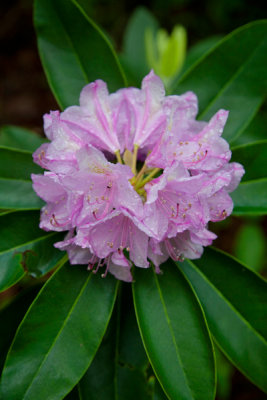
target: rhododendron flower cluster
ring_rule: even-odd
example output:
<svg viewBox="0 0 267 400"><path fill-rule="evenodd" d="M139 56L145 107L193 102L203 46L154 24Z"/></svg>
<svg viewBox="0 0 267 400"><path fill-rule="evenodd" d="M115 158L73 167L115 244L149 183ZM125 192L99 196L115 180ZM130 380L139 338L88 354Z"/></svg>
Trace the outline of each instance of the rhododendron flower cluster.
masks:
<svg viewBox="0 0 267 400"><path fill-rule="evenodd" d="M133 264L138 267L147 268L153 262L156 272L160 272L160 265L170 257L177 261L187 258L194 259L201 256L204 247L211 244L217 236L208 230L208 222L224 220L232 211L233 204L229 193L236 188L244 172L243 167L237 163L229 163L231 156L228 144L221 136L229 112L220 109L207 123L195 120L198 110L196 94L189 92L181 95L165 96L163 82L152 72L143 79L141 90L129 86L109 95L106 83L98 80L84 87L80 96L80 106L71 106L62 112L56 111L44 116L44 130L50 142L42 145L34 154L34 161L45 169L44 175L32 175L33 185L36 192L46 203L42 210L40 226L43 230L68 231L64 241L55 244L59 249L67 250L71 264L87 264L89 269L95 272L102 268L102 277L109 272L124 281L132 281L131 268Z"/></svg>

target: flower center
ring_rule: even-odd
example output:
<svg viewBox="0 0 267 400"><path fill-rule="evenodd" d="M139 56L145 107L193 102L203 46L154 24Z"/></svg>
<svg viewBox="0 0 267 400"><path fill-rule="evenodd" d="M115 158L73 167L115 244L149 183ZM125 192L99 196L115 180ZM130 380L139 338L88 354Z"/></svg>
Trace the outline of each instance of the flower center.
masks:
<svg viewBox="0 0 267 400"><path fill-rule="evenodd" d="M130 182L136 191L141 197L144 203L146 201L147 195L146 191L144 187L146 184L162 173L162 169L158 168L148 168L145 161L139 171L137 169L137 162L138 146L134 144L134 149L133 153L126 149L123 155L123 160L121 159L120 154L116 152L117 161L120 163L124 163L129 166L130 166L134 175L130 180Z"/></svg>

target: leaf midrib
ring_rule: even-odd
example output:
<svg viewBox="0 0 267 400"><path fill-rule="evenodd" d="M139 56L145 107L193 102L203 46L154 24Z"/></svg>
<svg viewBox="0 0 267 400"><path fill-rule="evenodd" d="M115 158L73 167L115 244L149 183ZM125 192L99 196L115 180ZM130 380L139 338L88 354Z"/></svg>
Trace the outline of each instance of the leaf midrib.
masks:
<svg viewBox="0 0 267 400"><path fill-rule="evenodd" d="M235 136L234 136L228 140L230 145L236 141L242 134L245 130L250 124L254 119L258 113L264 102L266 97L263 93L261 99L254 111L251 115L236 132Z"/></svg>
<svg viewBox="0 0 267 400"><path fill-rule="evenodd" d="M73 49L73 52L77 61L81 68L81 70L85 79L86 83L89 83L89 80L85 69L81 59L80 60L79 52L77 51L73 41L70 35L66 26L65 20L62 18L60 18L60 13L57 8L58 7L55 7L55 11L57 15L57 18L63 29L66 35L66 36L71 48ZM75 2L71 1L72 5L77 9L79 8L73 3Z"/></svg>
<svg viewBox="0 0 267 400"><path fill-rule="evenodd" d="M242 144L231 147L231 150L232 152L244 149L246 150L247 149L250 147L256 147L262 145L267 147L267 139L262 139L260 140L255 140L257 141Z"/></svg>
<svg viewBox="0 0 267 400"><path fill-rule="evenodd" d="M53 349L55 344L60 336L70 317L78 302L82 295L92 276L92 273L90 273L82 287L78 295L72 305L61 327L51 344L47 352L46 352L42 361L35 373L30 383L29 384L27 389L23 397L24 400L33 385L33 384L37 375L44 364L50 353Z"/></svg>
<svg viewBox="0 0 267 400"><path fill-rule="evenodd" d="M265 183L266 182L267 184L267 177L262 177L264 178L251 179L240 183L239 186L243 186L247 184L261 183L261 182Z"/></svg>
<svg viewBox="0 0 267 400"><path fill-rule="evenodd" d="M170 320L165 302L163 296L158 280L158 278L154 272L154 277L159 294L162 305L166 319L170 332L173 342L178 360L181 367L181 369L183 373L185 382L193 399L194 399L194 395L192 390L189 384L187 376L185 371L184 368L182 360L180 356L176 341L175 335L173 331L172 325Z"/></svg>
<svg viewBox="0 0 267 400"><path fill-rule="evenodd" d="M254 326L250 325L248 320L242 314L237 308L235 308L228 298L220 291L222 290L217 289L215 285L209 280L207 276L203 274L200 270L191 260L187 259L187 261L197 273L197 274L201 276L206 283L213 288L215 292L221 299L225 301L225 302L231 310L235 315L239 316L240 319L247 327L250 330L258 337L260 341L262 341L265 346L267 346L267 341L264 336L255 329ZM179 268L177 265L176 263L177 268ZM197 289L196 292L197 294Z"/></svg>
<svg viewBox="0 0 267 400"><path fill-rule="evenodd" d="M29 179L30 180L24 179L10 178L0 177L0 181L13 181L22 182L31 183L33 182Z"/></svg>
<svg viewBox="0 0 267 400"><path fill-rule="evenodd" d="M265 41L266 37L264 36L262 40L256 45L253 51L249 55L244 63L239 67L236 70L230 79L224 83L220 90L217 93L210 101L209 103L203 111L198 115L198 119L204 118L203 117L213 105L216 101L222 94L232 83L241 73L245 68L246 66L255 55L255 53L257 53L259 49ZM237 138L238 137L234 137L233 140Z"/></svg>
<svg viewBox="0 0 267 400"><path fill-rule="evenodd" d="M222 43L225 43L235 37L235 35L240 34L240 32L244 31L251 28L252 25L252 27L256 26L261 25L267 21L264 19L260 19L262 20L254 21L250 22L245 25L238 28L230 33L225 37L221 39L205 53L192 64L183 74L177 82L174 88L174 89L188 77L195 68L203 62L206 58L210 56L211 53L215 51L220 47Z"/></svg>
<svg viewBox="0 0 267 400"><path fill-rule="evenodd" d="M3 151L19 153L26 155L31 156L33 152L29 150L16 148L15 147L11 147L3 145L0 145L0 152Z"/></svg>
<svg viewBox="0 0 267 400"><path fill-rule="evenodd" d="M37 33L38 43L38 48L40 56L41 56L43 67L45 71L47 78L49 84L52 90L57 102L62 110L63 109L67 106L63 103L65 103L65 99L62 103L61 99L61 96L59 96L56 89L55 88L54 80L51 76L50 70L47 66L44 53L40 44L40 40L47 44L47 40L38 34L39 28L40 30L39 24L36 20L36 16L35 19L35 25ZM63 22L63 21L64 20L59 17L59 13L55 6L54 12L55 11L58 24L61 25L63 31L71 48L73 49L73 53L76 60L80 66L82 74L85 79L85 82L88 83L88 79L83 67L77 54L73 45L72 40L71 40ZM37 13L37 1L35 1L35 16ZM46 24L46 29L50 29L51 28L47 25ZM73 3L72 0L71 3Z"/></svg>
<svg viewBox="0 0 267 400"><path fill-rule="evenodd" d="M38 241L45 240L47 238L55 236L58 232L55 232L51 233L41 236L36 239L31 240L22 244L20 244L14 247L9 248L3 251L0 251L0 257L5 254L14 251L12 250L17 250L21 248L22 247L26 246L33 243L37 243Z"/></svg>
<svg viewBox="0 0 267 400"><path fill-rule="evenodd" d="M104 33L98 26L87 14L84 10L82 6L75 0L71 0L72 2L80 12L88 23L93 27L105 42L111 53L114 58L115 62L125 86L127 88L128 84L126 76L121 64L119 58L110 41L106 35Z"/></svg>

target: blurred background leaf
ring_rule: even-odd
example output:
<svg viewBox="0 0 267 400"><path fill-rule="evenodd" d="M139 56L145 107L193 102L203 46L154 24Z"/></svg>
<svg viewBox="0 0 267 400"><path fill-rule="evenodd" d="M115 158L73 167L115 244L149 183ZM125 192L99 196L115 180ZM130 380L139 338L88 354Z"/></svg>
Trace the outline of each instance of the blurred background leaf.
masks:
<svg viewBox="0 0 267 400"><path fill-rule="evenodd" d="M154 38L159 25L155 17L144 6L136 9L129 20L127 27L126 27L123 39L123 50L121 55L121 59L127 73L128 70L129 77L129 81L136 86L140 86L142 80L145 75L149 73L150 69L147 61L145 37L146 31L149 30Z"/></svg>

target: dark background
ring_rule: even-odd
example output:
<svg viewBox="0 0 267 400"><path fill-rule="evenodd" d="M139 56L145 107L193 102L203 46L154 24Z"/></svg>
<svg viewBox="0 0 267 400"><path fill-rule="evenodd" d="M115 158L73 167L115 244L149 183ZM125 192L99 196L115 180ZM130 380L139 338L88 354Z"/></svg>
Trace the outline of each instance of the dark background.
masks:
<svg viewBox="0 0 267 400"><path fill-rule="evenodd" d="M32 22L32 0L12 0L0 2L0 125L7 124L18 125L32 129L42 135L42 115L58 107L50 91L44 75L38 55L35 34ZM189 47L202 39L215 35L223 35L248 22L266 17L267 13L266 5L262 1L223 0L219 1L209 0L153 0L140 2L132 0L80 0L92 18L111 36L115 43L118 51L121 51L122 37L129 17L136 7L140 5L146 6L156 17L162 26L170 32L174 24L181 24L187 29ZM267 396L263 394L249 382L238 372L234 370L229 400L266 400ZM240 224L239 220L232 218L230 224L221 230L219 246L231 252L232 248L229 239L239 228ZM229 237L229 228L232 232Z"/></svg>

